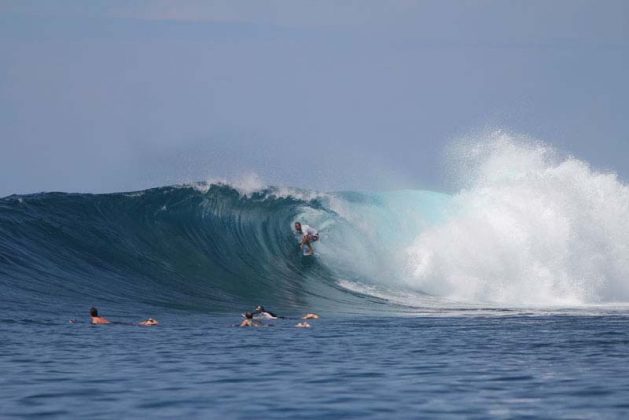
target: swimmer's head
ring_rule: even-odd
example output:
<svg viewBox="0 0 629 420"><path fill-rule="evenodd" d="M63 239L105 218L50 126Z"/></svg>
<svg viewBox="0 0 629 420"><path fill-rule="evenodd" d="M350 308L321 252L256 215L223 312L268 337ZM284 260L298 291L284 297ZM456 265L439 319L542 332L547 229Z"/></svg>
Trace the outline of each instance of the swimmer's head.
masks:
<svg viewBox="0 0 629 420"><path fill-rule="evenodd" d="M96 308L94 307L93 306L90 310L90 315L93 317L98 317L98 313Z"/></svg>
<svg viewBox="0 0 629 420"><path fill-rule="evenodd" d="M258 305L256 308L256 312L259 313L261 312L265 312L265 308L261 305Z"/></svg>
<svg viewBox="0 0 629 420"><path fill-rule="evenodd" d="M251 319L253 318L253 314L250 312L246 312L245 314L245 318L247 319Z"/></svg>
<svg viewBox="0 0 629 420"><path fill-rule="evenodd" d="M303 231L302 230L302 227L300 222L295 222L294 226L296 231L299 232Z"/></svg>

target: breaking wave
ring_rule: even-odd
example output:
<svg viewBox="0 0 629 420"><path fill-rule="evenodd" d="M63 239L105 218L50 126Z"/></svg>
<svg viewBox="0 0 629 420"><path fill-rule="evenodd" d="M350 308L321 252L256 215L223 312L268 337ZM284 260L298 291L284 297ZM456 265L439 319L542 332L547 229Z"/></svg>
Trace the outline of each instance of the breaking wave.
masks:
<svg viewBox="0 0 629 420"><path fill-rule="evenodd" d="M597 172L576 158L561 156L549 146L497 132L480 141L460 145L453 166L465 183L454 194L407 190L376 193L358 192L323 193L267 186L244 190L224 183L204 183L158 188L132 193L98 194L41 193L0 199L0 289L5 303L16 307L34 305L144 304L185 310L226 311L262 303L287 310L299 308L374 310L393 306L416 307L438 307L461 303L506 306L570 306L629 302L629 189L614 174ZM321 235L316 257L302 257L291 225L298 220L319 228Z"/></svg>

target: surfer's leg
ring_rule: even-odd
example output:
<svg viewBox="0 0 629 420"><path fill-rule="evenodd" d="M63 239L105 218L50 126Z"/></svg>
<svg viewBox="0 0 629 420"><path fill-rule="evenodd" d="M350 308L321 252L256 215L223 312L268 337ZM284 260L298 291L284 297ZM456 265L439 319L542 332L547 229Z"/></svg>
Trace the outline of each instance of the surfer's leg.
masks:
<svg viewBox="0 0 629 420"><path fill-rule="evenodd" d="M314 250L311 244L312 237L309 235L307 235L305 239L305 244L308 248L310 254L314 253Z"/></svg>

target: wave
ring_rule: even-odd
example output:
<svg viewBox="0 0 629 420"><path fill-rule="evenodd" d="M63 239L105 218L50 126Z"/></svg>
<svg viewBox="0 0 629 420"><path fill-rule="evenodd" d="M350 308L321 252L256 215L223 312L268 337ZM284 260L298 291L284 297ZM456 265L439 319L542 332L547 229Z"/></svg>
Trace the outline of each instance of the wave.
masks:
<svg viewBox="0 0 629 420"><path fill-rule="evenodd" d="M224 183L204 183L158 188L131 193L98 194L41 193L0 199L0 287L4 303L16 308L40 305L144 304L187 310L212 311L240 310L260 303L280 309L315 308L321 310L380 310L393 307L443 307L462 304L509 306L567 305L572 306L629 301L629 231L629 190L614 174L595 172L584 162L572 157L561 157L549 146L496 132L482 141L462 145L454 163L466 184L455 194L410 190L375 193L361 192L324 193L275 187L240 188ZM302 257L291 225L298 220L319 228L321 235L315 258Z"/></svg>
<svg viewBox="0 0 629 420"><path fill-rule="evenodd" d="M339 277L364 278L377 264L370 262L368 246L375 237L350 238L357 235L350 221L332 208L334 203L342 202L360 207L374 203L375 197L354 193L324 194L305 191L270 188L244 193L229 185L200 183L185 186L165 187L130 193L94 195L89 194L46 193L23 196L11 196L0 200L0 279L4 297L14 305L52 302L72 305L76 302L143 303L181 309L226 310L262 303L283 308L313 307L326 308L353 305L363 300L360 296L341 287L338 282ZM303 258L291 226L298 220L317 226L322 234L315 258Z"/></svg>

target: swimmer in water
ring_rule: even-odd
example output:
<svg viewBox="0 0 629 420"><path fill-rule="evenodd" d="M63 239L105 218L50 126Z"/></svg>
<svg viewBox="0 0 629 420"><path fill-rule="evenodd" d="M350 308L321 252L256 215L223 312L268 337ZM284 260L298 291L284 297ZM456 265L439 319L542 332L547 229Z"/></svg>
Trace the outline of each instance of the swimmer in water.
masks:
<svg viewBox="0 0 629 420"><path fill-rule="evenodd" d="M91 319L91 324L95 325L99 325L108 324L111 322L105 318L98 315L98 312L96 308L92 307L90 311Z"/></svg>
<svg viewBox="0 0 629 420"><path fill-rule="evenodd" d="M319 240L319 236L318 231L311 227L307 225L303 225L299 222L295 222L294 226L297 233L302 235L302 238L300 242L300 246L302 249L305 245L308 249L307 255L311 255L315 252L311 244Z"/></svg>
<svg viewBox="0 0 629 420"><path fill-rule="evenodd" d="M302 319L308 320L309 319L318 319L321 317L317 314L313 313L307 313Z"/></svg>
<svg viewBox="0 0 629 420"><path fill-rule="evenodd" d="M305 322L301 322L295 325L295 327L300 328L311 328L310 324L308 322L304 321Z"/></svg>
<svg viewBox="0 0 629 420"><path fill-rule="evenodd" d="M262 305L258 305L255 310L255 312L260 318L271 319L277 319L278 317L277 315L269 311L265 310L265 309Z"/></svg>
<svg viewBox="0 0 629 420"><path fill-rule="evenodd" d="M245 312L245 318L240 325L240 327L256 327L260 326L260 323L254 320L253 317L253 313L249 312Z"/></svg>
<svg viewBox="0 0 629 420"><path fill-rule="evenodd" d="M139 323L139 325L144 326L155 326L159 325L159 322L156 320L152 318L148 318L148 319Z"/></svg>

